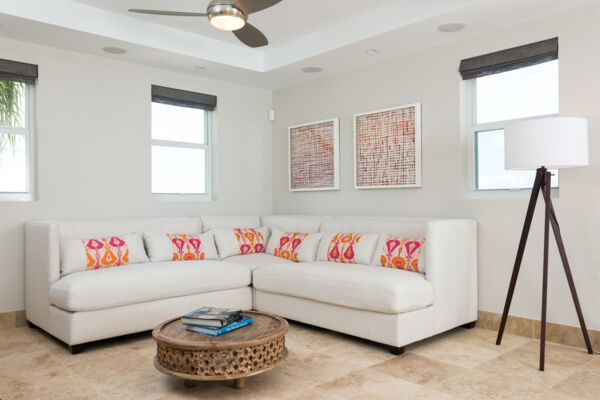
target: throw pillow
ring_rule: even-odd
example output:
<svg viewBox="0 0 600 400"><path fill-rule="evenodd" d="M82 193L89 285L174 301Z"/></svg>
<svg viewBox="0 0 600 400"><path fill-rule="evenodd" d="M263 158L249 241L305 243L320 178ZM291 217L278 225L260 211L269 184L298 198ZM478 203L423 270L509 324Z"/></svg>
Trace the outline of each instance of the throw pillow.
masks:
<svg viewBox="0 0 600 400"><path fill-rule="evenodd" d="M407 238L398 236L386 235L382 235L378 243L377 248L372 261L372 265L401 269L424 273L425 271L423 248L426 238Z"/></svg>
<svg viewBox="0 0 600 400"><path fill-rule="evenodd" d="M325 261L341 263L362 264L369 264L379 235L370 233L360 233L351 232L347 233L324 233L319 247L318 256L318 261Z"/></svg>
<svg viewBox="0 0 600 400"><path fill-rule="evenodd" d="M98 269L129 264L149 262L143 245L141 233L123 235L114 235L103 237L69 240L61 240L61 274L66 275L71 273L93 269Z"/></svg>
<svg viewBox="0 0 600 400"><path fill-rule="evenodd" d="M218 259L212 231L201 234L194 234L184 233L174 234L154 233L144 232L144 240L151 262L201 260Z"/></svg>
<svg viewBox="0 0 600 400"><path fill-rule="evenodd" d="M251 228L216 229L213 232L220 259L236 255L241 255L264 252L265 250L265 245L268 241L269 231L269 227L262 227L257 229Z"/></svg>
<svg viewBox="0 0 600 400"><path fill-rule="evenodd" d="M315 261L319 242L323 234L321 233L313 233L285 232L273 227L270 239L268 243L266 253L274 255L292 261L311 262Z"/></svg>

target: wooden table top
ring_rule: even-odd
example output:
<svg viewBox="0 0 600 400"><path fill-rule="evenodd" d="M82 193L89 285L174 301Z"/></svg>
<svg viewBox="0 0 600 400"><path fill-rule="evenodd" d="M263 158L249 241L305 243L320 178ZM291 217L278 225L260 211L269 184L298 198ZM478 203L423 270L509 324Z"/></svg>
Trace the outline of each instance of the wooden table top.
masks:
<svg viewBox="0 0 600 400"><path fill-rule="evenodd" d="M255 311L244 311L243 314L253 318L252 324L224 334L219 336L213 336L186 331L186 327L181 321L181 317L167 321L161 324L153 330L153 338L160 343L167 344L171 347L186 350L209 350L230 349L240 347L252 346L273 340L274 338L285 335L289 326L286 320L280 317L266 313Z"/></svg>

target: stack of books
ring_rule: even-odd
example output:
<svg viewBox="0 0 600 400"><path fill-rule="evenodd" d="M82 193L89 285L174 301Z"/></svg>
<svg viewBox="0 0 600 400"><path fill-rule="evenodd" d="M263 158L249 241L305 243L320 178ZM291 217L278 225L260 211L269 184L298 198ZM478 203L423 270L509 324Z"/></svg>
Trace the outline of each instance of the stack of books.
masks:
<svg viewBox="0 0 600 400"><path fill-rule="evenodd" d="M182 317L182 322L186 327L187 331L215 336L221 335L251 324L253 323L253 318L242 314L241 310L237 310L212 307L203 307L187 314Z"/></svg>

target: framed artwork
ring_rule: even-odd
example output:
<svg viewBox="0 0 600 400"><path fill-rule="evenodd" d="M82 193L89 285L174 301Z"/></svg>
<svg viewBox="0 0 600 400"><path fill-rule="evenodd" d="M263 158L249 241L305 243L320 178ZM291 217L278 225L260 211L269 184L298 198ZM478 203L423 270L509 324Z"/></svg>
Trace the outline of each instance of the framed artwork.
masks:
<svg viewBox="0 0 600 400"><path fill-rule="evenodd" d="M339 190L339 118L331 119L288 127L289 175L289 191L306 191Z"/></svg>
<svg viewBox="0 0 600 400"><path fill-rule="evenodd" d="M361 113L354 115L354 177L355 189L400 188L421 187L421 103L415 103L398 107Z"/></svg>

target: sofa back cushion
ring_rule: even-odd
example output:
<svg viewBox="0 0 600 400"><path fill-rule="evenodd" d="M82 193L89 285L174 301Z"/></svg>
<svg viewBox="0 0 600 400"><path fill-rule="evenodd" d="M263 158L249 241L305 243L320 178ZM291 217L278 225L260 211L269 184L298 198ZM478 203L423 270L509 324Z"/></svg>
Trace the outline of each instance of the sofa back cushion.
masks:
<svg viewBox="0 0 600 400"><path fill-rule="evenodd" d="M285 232L293 232L314 233L318 232L323 219L322 217L305 216L297 216L275 215L273 216L265 216L261 217L262 225L267 226L272 230L276 228Z"/></svg>
<svg viewBox="0 0 600 400"><path fill-rule="evenodd" d="M371 262L372 265L393 268L402 269L416 272L425 273L424 253L423 248L426 238L409 238L385 234L382 234L379 239Z"/></svg>
<svg viewBox="0 0 600 400"><path fill-rule="evenodd" d="M78 239L67 239L61 240L61 274L62 276L81 271L119 266L128 264L145 263L149 261L143 245L141 233L135 233L124 235L107 235L103 237L86 238Z"/></svg>
<svg viewBox="0 0 600 400"><path fill-rule="evenodd" d="M269 227L254 228L242 227L243 228L221 229L213 229L216 245L221 259L237 255L241 255L264 252L269 239Z"/></svg>
<svg viewBox="0 0 600 400"><path fill-rule="evenodd" d="M170 233L175 232L198 233L202 233L202 222L200 217L170 217L166 218L146 218L124 219L103 219L81 220L61 220L56 222L59 232L60 239L79 239L93 237L102 237L112 235L120 235L129 234L135 232L147 232Z"/></svg>
<svg viewBox="0 0 600 400"><path fill-rule="evenodd" d="M319 245L318 256L318 261L324 261L341 263L360 264L369 264L371 260L379 235L371 233L351 232L337 232L335 233L324 233Z"/></svg>
<svg viewBox="0 0 600 400"><path fill-rule="evenodd" d="M316 260L316 255L321 238L323 234L319 233L286 232L276 228L271 229L271 235L268 243L266 253L289 260L299 262L312 262Z"/></svg>
<svg viewBox="0 0 600 400"><path fill-rule="evenodd" d="M394 217L335 217L331 219L324 219L320 228L320 232L352 232L375 233L382 233L407 237L425 237L427 232L428 219L416 218Z"/></svg>
<svg viewBox="0 0 600 400"><path fill-rule="evenodd" d="M143 236L149 258L153 262L176 261L209 260L214 260L218 259L217 252L212 231L201 234L179 233L164 233L144 232Z"/></svg>
<svg viewBox="0 0 600 400"><path fill-rule="evenodd" d="M262 226L259 216L251 216L203 216L202 220L204 232L217 229L229 229L242 227L247 228L252 228L256 229Z"/></svg>

